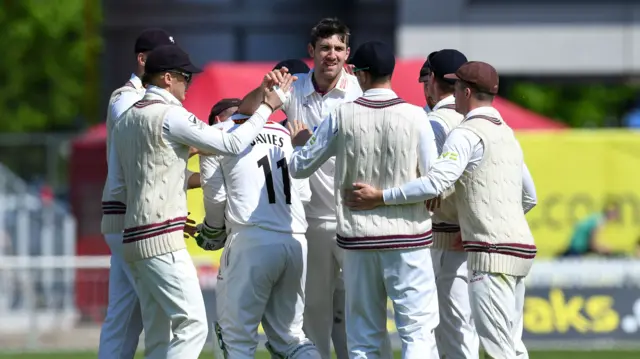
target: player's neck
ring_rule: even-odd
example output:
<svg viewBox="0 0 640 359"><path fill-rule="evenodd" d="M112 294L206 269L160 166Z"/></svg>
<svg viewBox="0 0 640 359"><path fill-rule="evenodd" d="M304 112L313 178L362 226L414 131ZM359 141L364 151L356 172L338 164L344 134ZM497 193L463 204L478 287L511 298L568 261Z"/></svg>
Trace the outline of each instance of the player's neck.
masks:
<svg viewBox="0 0 640 359"><path fill-rule="evenodd" d="M472 101L469 106L468 111L465 115L464 113L465 116L472 111L482 107L492 107L492 102L486 101Z"/></svg>
<svg viewBox="0 0 640 359"><path fill-rule="evenodd" d="M137 66L136 71L134 73L139 79L143 79L142 78L144 74L144 67L140 66Z"/></svg>
<svg viewBox="0 0 640 359"><path fill-rule="evenodd" d="M364 89L363 88L363 92L366 92L367 90L374 89L385 89L392 90L391 82L385 82L383 83L379 83L373 84L370 86L368 86L366 90Z"/></svg>
<svg viewBox="0 0 640 359"><path fill-rule="evenodd" d="M337 84L340 77L340 73L336 77L332 79L324 78L314 71L312 78L312 82L316 91L321 94L325 94L333 89Z"/></svg>
<svg viewBox="0 0 640 359"><path fill-rule="evenodd" d="M436 93L435 100L436 104L454 94L452 93Z"/></svg>

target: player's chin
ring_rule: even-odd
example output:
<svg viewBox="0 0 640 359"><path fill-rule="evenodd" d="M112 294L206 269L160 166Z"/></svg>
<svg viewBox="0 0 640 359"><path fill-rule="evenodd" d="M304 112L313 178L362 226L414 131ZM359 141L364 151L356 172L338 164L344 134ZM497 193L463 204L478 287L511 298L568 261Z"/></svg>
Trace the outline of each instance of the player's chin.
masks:
<svg viewBox="0 0 640 359"><path fill-rule="evenodd" d="M334 77L338 75L341 69L341 68L338 63L334 65L327 65L323 66L322 70L323 74L324 74L329 77Z"/></svg>

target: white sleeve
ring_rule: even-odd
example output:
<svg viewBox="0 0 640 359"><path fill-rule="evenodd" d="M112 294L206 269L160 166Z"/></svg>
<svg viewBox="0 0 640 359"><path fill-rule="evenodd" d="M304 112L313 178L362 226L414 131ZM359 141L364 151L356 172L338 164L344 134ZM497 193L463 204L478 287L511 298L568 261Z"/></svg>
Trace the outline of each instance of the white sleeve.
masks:
<svg viewBox="0 0 640 359"><path fill-rule="evenodd" d="M439 156L442 152L443 147L447 137L447 130L442 122L437 120L432 117L430 120L430 123L435 137L438 153Z"/></svg>
<svg viewBox="0 0 640 359"><path fill-rule="evenodd" d="M525 214L535 207L537 203L537 198L535 186L531 175L526 165L523 162L523 184L522 201L523 209Z"/></svg>
<svg viewBox="0 0 640 359"><path fill-rule="evenodd" d="M206 152L224 155L238 155L248 148L252 142L262 129L272 112L270 108L263 104L258 109L250 119L231 132L221 131L202 122L184 108L179 106L172 107L165 116L163 127L165 136L171 141L194 147Z"/></svg>
<svg viewBox="0 0 640 359"><path fill-rule="evenodd" d="M296 179L294 178L293 180L295 187L297 190L300 197L301 201L305 204L309 203L311 199L311 192L309 180L308 178L302 179Z"/></svg>
<svg viewBox="0 0 640 359"><path fill-rule="evenodd" d="M112 143L109 147L108 162L109 163L108 167L107 182L109 187L109 191L112 198L119 202L123 203L127 203L126 198L126 188L125 181L122 169L115 146Z"/></svg>
<svg viewBox="0 0 640 359"><path fill-rule="evenodd" d="M223 173L220 164L219 159L214 156L201 156L200 161L200 171L201 187L203 191L205 215L205 221L208 226L215 228L223 228L225 224L224 220L225 216L225 209L227 196Z"/></svg>
<svg viewBox="0 0 640 359"><path fill-rule="evenodd" d="M481 143L481 139L474 133L468 130L461 128L455 128L449 135L443 147L443 152L429 171L427 175L416 179L401 186L383 190L383 197L385 204L400 204L417 203L437 196L441 194L455 183L465 171L475 149Z"/></svg>
<svg viewBox="0 0 640 359"><path fill-rule="evenodd" d="M112 119L116 119L120 117L123 113L141 99L141 96L137 92L131 91L124 91L119 94L118 98L114 101L110 107L110 114Z"/></svg>
<svg viewBox="0 0 640 359"><path fill-rule="evenodd" d="M421 175L427 174L429 170L433 165L437 159L438 155L436 140L434 132L430 126L420 126L419 149L418 153L419 165L419 170Z"/></svg>
<svg viewBox="0 0 640 359"><path fill-rule="evenodd" d="M336 149L336 135L338 130L337 123L334 118L337 114L334 112L320 124L312 136L303 147L296 147L290 160L289 168L292 178L307 178L312 175L315 171L331 157L335 155Z"/></svg>

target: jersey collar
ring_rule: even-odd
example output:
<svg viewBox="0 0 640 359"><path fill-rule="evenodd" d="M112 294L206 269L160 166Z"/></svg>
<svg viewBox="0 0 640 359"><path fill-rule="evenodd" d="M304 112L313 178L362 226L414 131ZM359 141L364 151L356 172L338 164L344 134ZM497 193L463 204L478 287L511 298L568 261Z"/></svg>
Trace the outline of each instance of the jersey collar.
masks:
<svg viewBox="0 0 640 359"><path fill-rule="evenodd" d="M142 81L141 80L137 75L133 74L132 74L129 80L137 90L139 90L143 89Z"/></svg>
<svg viewBox="0 0 640 359"><path fill-rule="evenodd" d="M148 85L146 92L147 94L151 94L152 96L156 96L160 97L168 103L174 105L182 106L182 103L169 92L166 90L152 85Z"/></svg>
<svg viewBox="0 0 640 359"><path fill-rule="evenodd" d="M347 93L349 83L348 79L348 75L343 67L339 75L339 78L335 87L326 93L329 93L335 90L342 92L343 95ZM305 97L312 95L316 90L314 85L313 80L314 69L311 69L305 81L304 93Z"/></svg>
<svg viewBox="0 0 640 359"><path fill-rule="evenodd" d="M455 104L455 99L453 95L450 95L439 101L431 110L434 111L438 110L441 107L447 105L451 105Z"/></svg>
<svg viewBox="0 0 640 359"><path fill-rule="evenodd" d="M482 106L484 107L479 107L471 111L465 116L465 120L473 116L478 115L479 115L500 116L499 112L494 107L488 106Z"/></svg>

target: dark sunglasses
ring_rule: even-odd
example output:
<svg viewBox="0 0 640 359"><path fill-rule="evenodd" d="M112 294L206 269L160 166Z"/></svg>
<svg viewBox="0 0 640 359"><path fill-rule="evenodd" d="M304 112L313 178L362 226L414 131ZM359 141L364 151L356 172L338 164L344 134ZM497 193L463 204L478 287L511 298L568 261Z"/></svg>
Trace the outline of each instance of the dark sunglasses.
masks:
<svg viewBox="0 0 640 359"><path fill-rule="evenodd" d="M176 74L178 74L184 77L186 82L189 83L190 83L192 78L192 74L180 71L168 71L168 72Z"/></svg>

